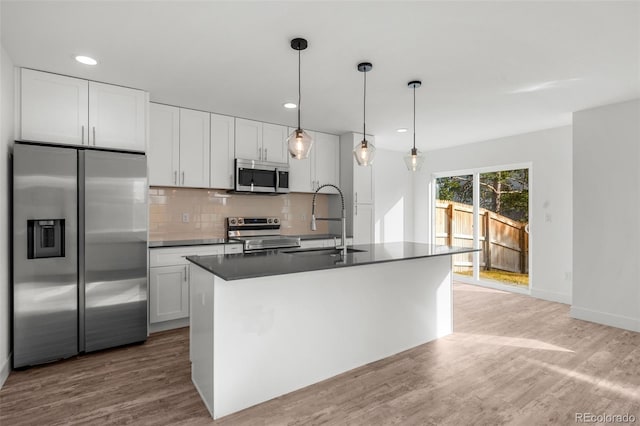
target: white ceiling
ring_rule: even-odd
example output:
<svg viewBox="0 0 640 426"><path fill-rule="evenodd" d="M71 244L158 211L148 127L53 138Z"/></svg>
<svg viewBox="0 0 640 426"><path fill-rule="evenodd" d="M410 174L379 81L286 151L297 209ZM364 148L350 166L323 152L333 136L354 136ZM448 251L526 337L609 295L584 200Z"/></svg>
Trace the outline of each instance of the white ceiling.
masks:
<svg viewBox="0 0 640 426"><path fill-rule="evenodd" d="M297 99L297 54L288 44L297 35L309 39L309 48L302 53L303 127L335 133L362 130L362 74L356 71L356 64L366 59L374 64L367 76L367 131L377 136L378 147L406 151L411 145L412 93L406 82L420 78L424 85L417 90L417 148L427 150L569 124L574 110L640 97L640 2L626 2L476 2L327 2L244 2L70 1L16 2L3 0L1 42L16 65L145 89L154 101L294 126L296 111L283 109L282 103ZM74 62L73 55L87 54L100 60L98 66L91 68ZM396 128L409 127L409 133L398 134Z"/></svg>

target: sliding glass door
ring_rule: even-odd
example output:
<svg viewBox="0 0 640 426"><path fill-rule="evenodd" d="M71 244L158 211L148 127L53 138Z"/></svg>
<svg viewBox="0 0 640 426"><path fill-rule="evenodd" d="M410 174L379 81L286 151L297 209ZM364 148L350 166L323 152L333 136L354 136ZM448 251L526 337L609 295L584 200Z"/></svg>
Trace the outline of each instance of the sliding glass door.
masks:
<svg viewBox="0 0 640 426"><path fill-rule="evenodd" d="M438 175L434 181L435 189L433 234L435 243L467 247L475 247L482 250L478 253L458 255L453 257L453 270L459 280L499 286L508 286L525 290L529 290L529 182L530 166L517 167L471 170L464 173Z"/></svg>

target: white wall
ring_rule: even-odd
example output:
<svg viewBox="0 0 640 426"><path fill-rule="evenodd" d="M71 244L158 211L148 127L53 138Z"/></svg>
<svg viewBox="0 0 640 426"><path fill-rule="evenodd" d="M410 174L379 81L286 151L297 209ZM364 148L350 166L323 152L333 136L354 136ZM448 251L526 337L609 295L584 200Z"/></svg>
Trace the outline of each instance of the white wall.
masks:
<svg viewBox="0 0 640 426"><path fill-rule="evenodd" d="M385 242L414 241L413 223L414 208L413 201L413 184L412 173L407 170L403 160L405 153L378 149L376 156L374 168L375 207L374 218L375 242Z"/></svg>
<svg viewBox="0 0 640 426"><path fill-rule="evenodd" d="M5 381L10 369L10 315L9 292L10 285L9 274L9 187L9 150L13 143L14 133L14 72L13 63L2 47L0 59L0 343L0 388Z"/></svg>
<svg viewBox="0 0 640 426"><path fill-rule="evenodd" d="M572 130L571 125L445 149L425 152L426 160L422 171L416 174L414 183L415 193L415 241L431 242L430 229L431 215L429 183L434 173L527 163L531 163L530 192L531 213L530 220L530 248L532 259L530 266L531 293L534 297L571 304L572 238Z"/></svg>
<svg viewBox="0 0 640 426"><path fill-rule="evenodd" d="M578 318L632 330L640 331L640 191L640 99L628 102L614 104L577 112L573 114L574 132L573 140L574 182L573 202L574 206L574 276L572 316Z"/></svg>

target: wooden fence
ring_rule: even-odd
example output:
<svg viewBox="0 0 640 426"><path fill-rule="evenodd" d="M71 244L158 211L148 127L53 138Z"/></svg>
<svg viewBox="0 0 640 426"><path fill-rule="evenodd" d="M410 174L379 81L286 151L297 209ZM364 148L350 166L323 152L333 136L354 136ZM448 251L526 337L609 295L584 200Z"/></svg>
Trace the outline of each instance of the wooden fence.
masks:
<svg viewBox="0 0 640 426"><path fill-rule="evenodd" d="M527 274L528 270L528 256L529 236L525 229L526 223L515 221L485 209L480 209L479 226L479 237L481 250L480 257L480 267L486 270L494 269ZM473 247L473 206L449 201L436 200L436 243L466 247ZM472 267L473 253L466 253L453 256L454 272L469 271Z"/></svg>

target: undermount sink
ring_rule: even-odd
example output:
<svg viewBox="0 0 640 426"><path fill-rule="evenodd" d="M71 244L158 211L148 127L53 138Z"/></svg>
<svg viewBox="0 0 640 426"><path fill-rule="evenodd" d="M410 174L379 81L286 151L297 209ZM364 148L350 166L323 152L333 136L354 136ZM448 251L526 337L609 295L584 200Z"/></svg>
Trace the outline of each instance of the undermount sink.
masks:
<svg viewBox="0 0 640 426"><path fill-rule="evenodd" d="M285 251L282 253L290 254L310 256L317 255L328 255L333 256L342 254L342 249L330 248L313 248L311 249L299 249L295 250ZM351 253L366 252L366 250L362 250L347 247L347 254Z"/></svg>

